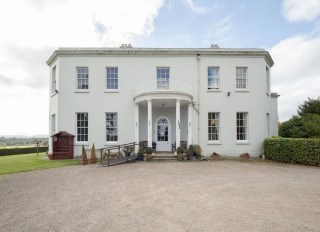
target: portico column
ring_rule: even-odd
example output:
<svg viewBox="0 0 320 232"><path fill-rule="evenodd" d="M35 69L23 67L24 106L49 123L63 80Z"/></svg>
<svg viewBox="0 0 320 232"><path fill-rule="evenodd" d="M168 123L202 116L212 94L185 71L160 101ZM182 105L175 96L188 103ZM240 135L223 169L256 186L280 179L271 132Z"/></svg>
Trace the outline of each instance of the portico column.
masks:
<svg viewBox="0 0 320 232"><path fill-rule="evenodd" d="M135 141L138 145L139 143L139 104L137 103L135 103ZM136 152L138 151L139 147L139 145L135 147Z"/></svg>
<svg viewBox="0 0 320 232"><path fill-rule="evenodd" d="M152 101L150 98L148 101L148 147L152 147Z"/></svg>
<svg viewBox="0 0 320 232"><path fill-rule="evenodd" d="M176 150L180 145L180 123L181 125L180 120L180 101L178 98L176 101Z"/></svg>
<svg viewBox="0 0 320 232"><path fill-rule="evenodd" d="M188 105L188 145L189 147L192 143L192 106L190 102Z"/></svg>

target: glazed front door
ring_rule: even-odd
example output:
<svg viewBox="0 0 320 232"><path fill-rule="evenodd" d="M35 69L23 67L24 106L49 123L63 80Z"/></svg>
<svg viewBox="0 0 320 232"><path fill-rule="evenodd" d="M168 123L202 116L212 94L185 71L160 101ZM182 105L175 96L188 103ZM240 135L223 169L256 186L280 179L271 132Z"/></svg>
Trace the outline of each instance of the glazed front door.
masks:
<svg viewBox="0 0 320 232"><path fill-rule="evenodd" d="M157 147L157 151L168 151L172 150L170 148L170 126L169 120L165 117L160 117L156 122L156 137Z"/></svg>

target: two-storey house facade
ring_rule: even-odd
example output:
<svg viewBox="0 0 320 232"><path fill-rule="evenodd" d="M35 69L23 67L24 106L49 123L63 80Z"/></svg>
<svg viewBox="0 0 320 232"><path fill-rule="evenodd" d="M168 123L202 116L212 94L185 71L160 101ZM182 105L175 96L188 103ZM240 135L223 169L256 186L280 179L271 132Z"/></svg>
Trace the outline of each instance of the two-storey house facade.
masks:
<svg viewBox="0 0 320 232"><path fill-rule="evenodd" d="M263 142L265 138L278 134L277 93L271 93L271 69L273 61L269 53L262 49L234 49L212 48L188 49L170 48L166 49L154 48L139 48L126 47L122 48L61 48L55 51L47 62L50 69L50 87L49 132L51 136L59 131L66 131L75 135L74 151L76 156L80 156L82 144L89 150L94 142L96 148L132 142L147 141L149 147L156 141L158 151L171 151L173 143L178 147L183 140L188 144L199 144L206 156L214 152L227 156L237 156L246 152L253 156L261 156ZM49 141L49 153L52 152L52 141Z"/></svg>

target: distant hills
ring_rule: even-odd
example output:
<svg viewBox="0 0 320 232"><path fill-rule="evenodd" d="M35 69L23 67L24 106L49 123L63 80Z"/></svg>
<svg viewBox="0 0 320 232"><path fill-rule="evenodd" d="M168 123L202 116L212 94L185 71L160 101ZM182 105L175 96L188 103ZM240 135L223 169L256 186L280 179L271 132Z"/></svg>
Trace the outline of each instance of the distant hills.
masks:
<svg viewBox="0 0 320 232"><path fill-rule="evenodd" d="M29 135L31 136L25 135L0 135L0 139L1 137L6 138L46 138L50 137L47 135L41 134L43 135L39 134L41 135Z"/></svg>

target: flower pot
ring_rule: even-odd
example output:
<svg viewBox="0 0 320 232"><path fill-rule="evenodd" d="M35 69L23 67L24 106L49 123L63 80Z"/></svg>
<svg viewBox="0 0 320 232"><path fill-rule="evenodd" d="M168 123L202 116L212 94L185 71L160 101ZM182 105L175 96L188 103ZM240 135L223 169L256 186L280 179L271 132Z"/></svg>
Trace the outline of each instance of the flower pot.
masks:
<svg viewBox="0 0 320 232"><path fill-rule="evenodd" d="M89 161L88 159L82 159L81 162L82 165L87 165Z"/></svg>

